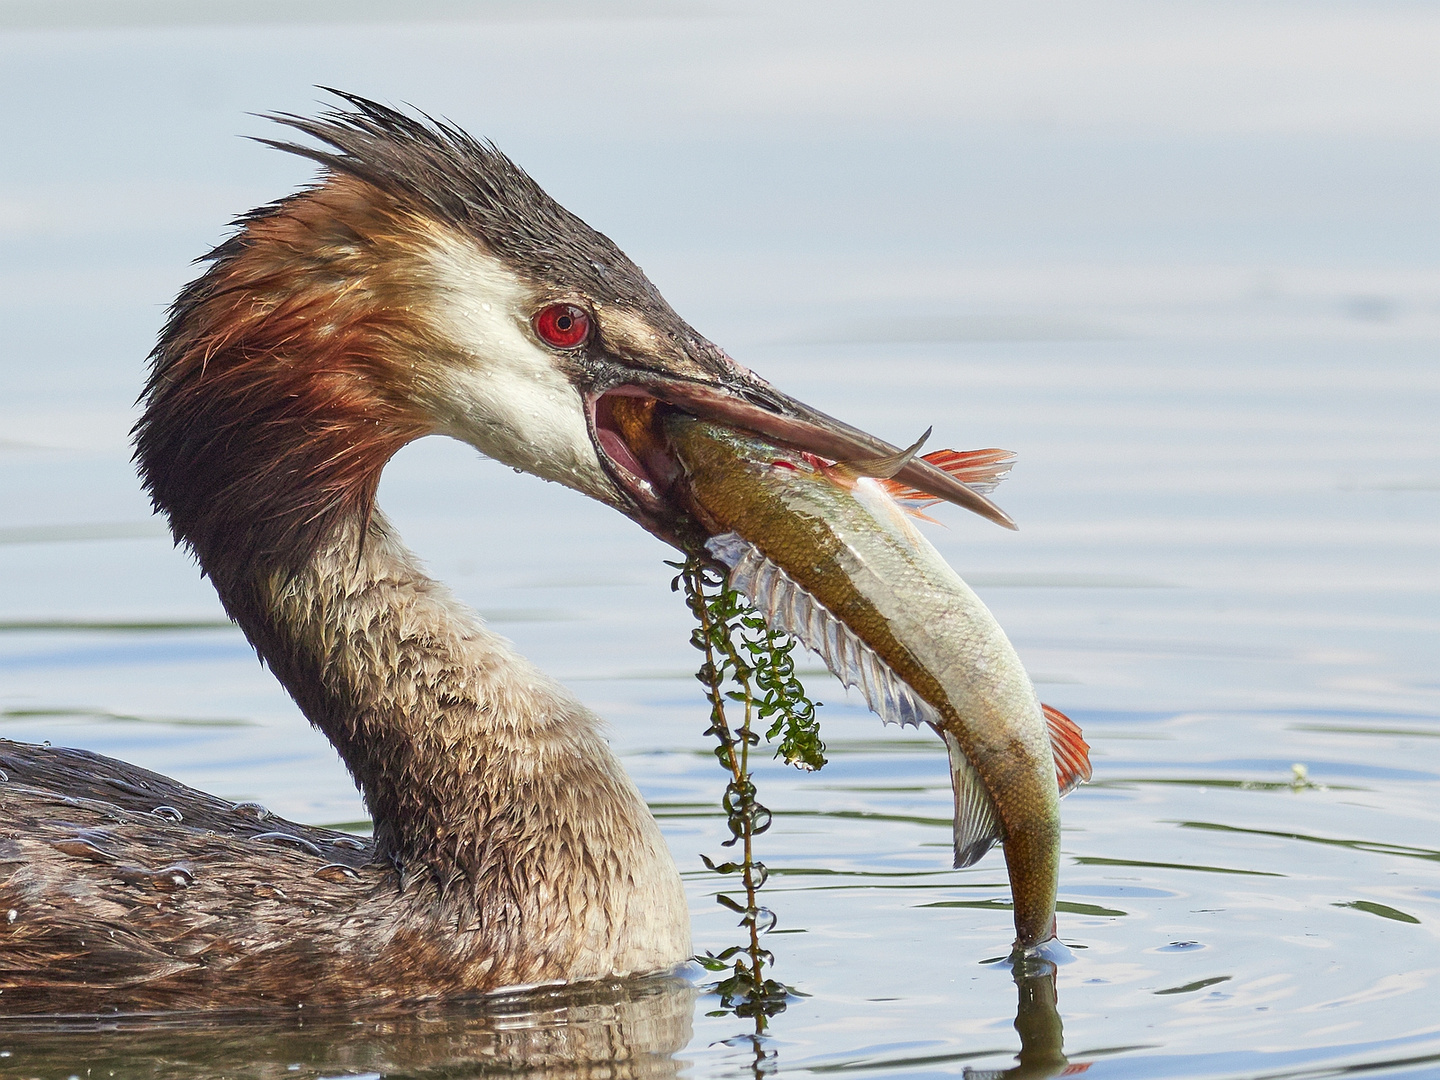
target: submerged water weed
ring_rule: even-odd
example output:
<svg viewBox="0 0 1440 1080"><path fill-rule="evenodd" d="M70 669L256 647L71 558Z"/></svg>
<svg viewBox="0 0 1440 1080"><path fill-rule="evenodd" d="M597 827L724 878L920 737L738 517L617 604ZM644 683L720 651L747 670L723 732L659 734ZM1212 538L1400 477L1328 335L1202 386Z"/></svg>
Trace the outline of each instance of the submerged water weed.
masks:
<svg viewBox="0 0 1440 1080"><path fill-rule="evenodd" d="M729 588L723 575L694 555L682 563L669 564L680 570L671 587L682 592L698 624L690 640L705 658L697 674L711 706L711 724L704 734L716 736L716 758L731 776L722 801L731 835L724 846L740 845L740 860L717 863L702 855L706 867L722 875L739 877L745 891L744 902L722 892L716 901L742 916L739 925L748 930L748 942L696 958L707 970L729 974L712 988L719 994L723 1013L755 1017L757 1033L763 1032L766 1018L784 1010L792 988L764 974L767 963L773 967L773 955L761 946L760 935L775 927L776 916L757 899L769 873L754 856L754 838L771 827L771 812L756 799L757 790L749 772L749 751L761 741L753 725L768 722L765 739L779 742L775 754L802 769L817 770L826 763L815 708L795 674L792 655L796 642L786 635L774 633L740 594ZM732 729L725 708L727 699L743 707L743 721Z"/></svg>

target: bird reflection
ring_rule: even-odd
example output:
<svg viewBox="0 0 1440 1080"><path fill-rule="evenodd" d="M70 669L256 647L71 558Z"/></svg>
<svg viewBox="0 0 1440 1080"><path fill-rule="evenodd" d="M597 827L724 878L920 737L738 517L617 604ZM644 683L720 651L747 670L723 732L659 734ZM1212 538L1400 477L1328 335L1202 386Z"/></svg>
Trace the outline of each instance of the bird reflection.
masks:
<svg viewBox="0 0 1440 1080"><path fill-rule="evenodd" d="M4 1075L75 1075L83 1063L93 1076L143 1074L158 1080L220 1074L268 1078L302 1078L364 1073L416 1077L472 1077L504 1074L507 1078L667 1080L690 1065L677 1055L689 1044L699 987L680 977L660 977L515 994L466 1004L435 1005L401 1013L296 1015L281 1021L221 1014L127 1015L0 1019L0 1051ZM1063 1025L1057 1009L1055 965L1043 958L1026 958L1012 968L1019 1001L1014 1025L1022 1043L1016 1067L994 1070L964 1069L966 1080L1036 1080L1086 1071L1088 1063L1070 1064L1063 1051ZM746 1034L727 1042L749 1060L739 1068L765 1080L781 1065L778 1051L763 1034Z"/></svg>
<svg viewBox="0 0 1440 1080"><path fill-rule="evenodd" d="M207 1075L298 1078L364 1073L446 1078L504 1074L508 1078L532 1077L621 1080L675 1077L685 1063L675 1056L690 1042L697 989L681 977L659 978L564 988L381 1015L328 1014L266 1022L248 1018L184 1015L0 1020L0 1050L4 1075L143 1075L161 1080Z"/></svg>

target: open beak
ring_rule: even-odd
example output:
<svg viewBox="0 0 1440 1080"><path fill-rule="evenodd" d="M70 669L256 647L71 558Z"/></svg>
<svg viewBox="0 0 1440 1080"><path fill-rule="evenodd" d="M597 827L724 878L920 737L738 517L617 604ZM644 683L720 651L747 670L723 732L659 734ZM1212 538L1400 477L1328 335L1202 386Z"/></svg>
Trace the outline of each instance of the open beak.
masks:
<svg viewBox="0 0 1440 1080"><path fill-rule="evenodd" d="M635 407L646 399L676 408L690 415L756 434L782 447L845 463L900 455L899 448L814 409L777 390L737 365L735 386L630 368L621 384L590 396L589 407L591 433L613 478L638 506L640 522L661 537L673 541L673 509L665 495L678 477L678 467L659 440L650 437L635 420ZM913 456L893 476L913 488L972 511L1004 527L1015 530L1015 522L988 498L923 459Z"/></svg>

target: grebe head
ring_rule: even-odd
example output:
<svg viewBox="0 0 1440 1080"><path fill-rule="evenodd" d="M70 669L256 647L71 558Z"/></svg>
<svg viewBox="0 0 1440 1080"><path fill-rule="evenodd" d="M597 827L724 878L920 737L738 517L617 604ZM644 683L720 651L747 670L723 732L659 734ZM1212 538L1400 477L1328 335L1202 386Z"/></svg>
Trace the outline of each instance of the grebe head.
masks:
<svg viewBox="0 0 1440 1080"><path fill-rule="evenodd" d="M662 537L674 540L677 515L664 496L676 469L642 430L644 409L660 401L832 458L871 456L895 449L781 394L691 328L615 244L554 202L526 173L493 147L445 123L411 117L353 95L339 94L351 106L314 119L285 115L273 118L319 141L319 146L262 140L320 163L326 172L315 186L242 217L237 234L210 253L208 271L180 295L162 334L136 435L137 459L151 495L209 571L238 562L304 561L341 516L368 514L381 469L399 447L423 434L446 433L515 468L565 484L622 511ZM911 464L912 482L1005 524L1009 520L985 499L918 461Z"/></svg>

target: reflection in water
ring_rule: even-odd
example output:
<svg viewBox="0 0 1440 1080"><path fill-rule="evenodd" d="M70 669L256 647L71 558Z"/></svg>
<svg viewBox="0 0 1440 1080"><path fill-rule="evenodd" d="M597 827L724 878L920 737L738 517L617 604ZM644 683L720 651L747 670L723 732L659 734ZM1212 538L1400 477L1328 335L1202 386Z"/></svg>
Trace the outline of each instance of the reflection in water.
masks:
<svg viewBox="0 0 1440 1080"><path fill-rule="evenodd" d="M1018 994L1017 1014L1014 1025L1022 1040L1017 1066L1004 1070L980 1070L965 1068L964 1075L971 1080L1038 1080L1063 1074L1072 1075L1087 1070L1088 1064L1070 1065L1063 1051L1063 1025L1057 1008L1056 969L1052 962L1042 957L1032 956L1016 959L1013 972Z"/></svg>
<svg viewBox="0 0 1440 1080"><path fill-rule="evenodd" d="M45 1077L145 1075L159 1080L206 1075L301 1078L346 1074L464 1077L496 1075L555 1078L670 1078L691 1065L677 1056L692 1040L692 1019L701 990L682 977L672 976L547 990L380 1014L297 1014L280 1018L230 1014L81 1017L30 1017L0 1020L0 1075ZM1063 1051L1063 1025L1057 1009L1056 965L1041 956L1016 961L1013 972L1018 998L1014 1027L1022 1040L1017 1065L1008 1069L964 1069L969 1080L1034 1080L1086 1071L1089 1063L1070 1064ZM775 1074L784 1062L764 1031L764 1015L756 1015L757 1030L722 1041L743 1056L732 1064L759 1080Z"/></svg>
<svg viewBox="0 0 1440 1080"><path fill-rule="evenodd" d="M696 988L680 977L667 977L491 998L468 1005L432 1006L401 1014L288 1017L283 1021L242 1018L128 1017L0 1021L0 1074L42 1077L143 1075L158 1078L221 1074L285 1078L357 1073L402 1073L409 1077L504 1075L561 1078L603 1077L607 1080L673 1077L684 1064L674 1057L691 1039Z"/></svg>

